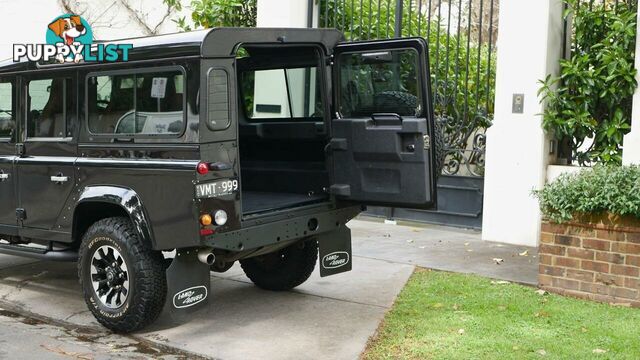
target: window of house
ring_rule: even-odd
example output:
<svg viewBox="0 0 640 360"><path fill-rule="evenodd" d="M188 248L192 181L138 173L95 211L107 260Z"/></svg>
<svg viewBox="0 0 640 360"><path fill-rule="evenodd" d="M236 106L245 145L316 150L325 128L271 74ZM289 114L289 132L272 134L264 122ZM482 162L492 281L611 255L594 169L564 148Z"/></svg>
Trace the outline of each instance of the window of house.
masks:
<svg viewBox="0 0 640 360"><path fill-rule="evenodd" d="M67 125L72 114L73 101L71 85L71 79L67 78L54 78L52 79L31 80L28 84L28 98L27 127L26 131L27 137L46 138L63 138L70 135L67 131Z"/></svg>
<svg viewBox="0 0 640 360"><path fill-rule="evenodd" d="M0 138L5 140L14 138L16 125L15 117L16 103L14 88L12 82L0 82Z"/></svg>
<svg viewBox="0 0 640 360"><path fill-rule="evenodd" d="M132 74L91 76L88 80L88 121L89 129L92 134L145 135L177 135L182 133L184 128L184 75L178 70Z"/></svg>

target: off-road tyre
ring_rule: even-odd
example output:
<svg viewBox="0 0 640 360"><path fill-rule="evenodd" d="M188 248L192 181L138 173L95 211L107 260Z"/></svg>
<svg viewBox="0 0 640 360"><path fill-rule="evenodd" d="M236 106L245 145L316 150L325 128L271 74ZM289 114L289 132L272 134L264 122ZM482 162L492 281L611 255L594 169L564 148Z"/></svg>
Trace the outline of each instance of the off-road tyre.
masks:
<svg viewBox="0 0 640 360"><path fill-rule="evenodd" d="M93 224L84 235L79 249L78 270L79 280L83 290L85 301L90 310L100 324L115 332L122 333L129 333L140 329L156 320L163 308L167 292L167 288L164 259L161 252L154 251L139 238L130 220L124 217L113 217L100 220ZM104 305L94 290L91 272L91 266L94 255L103 246L112 247L119 252L127 268L127 274L129 290L125 301L117 308L110 308Z"/></svg>
<svg viewBox="0 0 640 360"><path fill-rule="evenodd" d="M289 290L305 282L311 275L315 267L318 256L318 245L315 239L302 240L275 252L251 258L240 260L241 267L248 278L257 286L263 289L275 291L284 291Z"/></svg>
<svg viewBox="0 0 640 360"><path fill-rule="evenodd" d="M377 103L378 111L395 113L410 114L415 112L418 104L417 97L409 93L398 91L386 91L376 94L374 103ZM436 174L440 175L444 165L445 157L444 124L444 119L435 119L434 124L434 135L432 141L431 147L435 149L435 166Z"/></svg>

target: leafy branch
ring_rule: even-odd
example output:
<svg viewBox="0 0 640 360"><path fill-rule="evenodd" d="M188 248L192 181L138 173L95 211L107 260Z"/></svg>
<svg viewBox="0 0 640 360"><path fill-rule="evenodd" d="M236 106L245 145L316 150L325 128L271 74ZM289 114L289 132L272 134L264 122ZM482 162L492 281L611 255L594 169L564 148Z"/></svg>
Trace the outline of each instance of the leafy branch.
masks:
<svg viewBox="0 0 640 360"><path fill-rule="evenodd" d="M560 77L548 75L542 82L538 94L546 105L543 114L543 127L558 140L569 139L572 159L581 165L589 165L596 162L620 164L622 160L622 144L624 135L630 131L632 97L637 86L634 63L636 36L636 7L621 1L614 7L608 1L593 3L591 7L576 0L564 0L568 6L565 17L573 16L573 29L571 58L560 60Z"/></svg>
<svg viewBox="0 0 640 360"><path fill-rule="evenodd" d="M230 27L255 27L257 22L257 0L191 0L190 4L191 12L191 19L195 28ZM184 16L173 20L183 32L193 30ZM182 6L179 0L163 0L167 6L173 7L178 11L182 11Z"/></svg>

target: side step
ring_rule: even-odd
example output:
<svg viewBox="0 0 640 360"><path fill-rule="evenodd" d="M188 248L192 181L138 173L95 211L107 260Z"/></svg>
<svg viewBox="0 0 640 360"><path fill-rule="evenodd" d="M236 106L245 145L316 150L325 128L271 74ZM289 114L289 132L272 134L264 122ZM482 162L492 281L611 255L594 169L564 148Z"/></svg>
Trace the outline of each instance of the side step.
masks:
<svg viewBox="0 0 640 360"><path fill-rule="evenodd" d="M68 250L50 250L42 248L37 248L18 245L4 244L0 244L0 254L5 254L33 258L42 260L53 261L70 262L77 261L78 257L78 253L76 251Z"/></svg>

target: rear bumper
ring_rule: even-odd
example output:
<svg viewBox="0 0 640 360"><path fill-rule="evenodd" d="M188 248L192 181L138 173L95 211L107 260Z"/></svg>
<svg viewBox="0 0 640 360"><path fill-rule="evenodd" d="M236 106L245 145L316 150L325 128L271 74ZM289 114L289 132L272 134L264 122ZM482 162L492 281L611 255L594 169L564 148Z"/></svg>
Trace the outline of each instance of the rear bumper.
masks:
<svg viewBox="0 0 640 360"><path fill-rule="evenodd" d="M219 233L207 236L203 241L203 245L216 249L239 251L250 250L302 238L321 234L332 231L344 224L362 211L359 205L345 208L307 213L297 216L293 216L283 219L255 225L238 230L224 233Z"/></svg>

